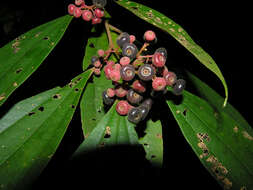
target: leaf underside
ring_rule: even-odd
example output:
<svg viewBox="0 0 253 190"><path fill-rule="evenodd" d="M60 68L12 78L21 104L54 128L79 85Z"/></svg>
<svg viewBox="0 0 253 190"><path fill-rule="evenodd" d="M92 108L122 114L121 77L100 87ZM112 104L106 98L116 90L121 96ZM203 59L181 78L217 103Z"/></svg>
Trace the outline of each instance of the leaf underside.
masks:
<svg viewBox="0 0 253 190"><path fill-rule="evenodd" d="M83 89L93 70L89 70L72 80L69 84L62 88L58 87L22 101L16 104L0 121L0 185L1 189L26 189L41 172L55 152L62 138L73 115L80 98Z"/></svg>
<svg viewBox="0 0 253 190"><path fill-rule="evenodd" d="M0 49L0 106L4 103L11 94L14 91L36 70L54 48L62 37L68 26L73 17L67 15L54 20L39 26L18 37Z"/></svg>

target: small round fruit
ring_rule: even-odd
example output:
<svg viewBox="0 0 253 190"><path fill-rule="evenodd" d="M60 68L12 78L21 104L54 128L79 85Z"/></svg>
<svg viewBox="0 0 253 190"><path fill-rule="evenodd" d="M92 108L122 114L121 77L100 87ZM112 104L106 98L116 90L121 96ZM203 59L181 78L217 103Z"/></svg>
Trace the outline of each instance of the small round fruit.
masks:
<svg viewBox="0 0 253 190"><path fill-rule="evenodd" d="M94 12L95 12L95 15L99 18L105 17L104 16L104 11L98 8L96 8Z"/></svg>
<svg viewBox="0 0 253 190"><path fill-rule="evenodd" d="M75 0L75 5L80 6L84 1L85 0Z"/></svg>
<svg viewBox="0 0 253 190"><path fill-rule="evenodd" d="M165 55L164 57L161 53L158 52L154 53L154 54L152 58L152 62L155 67L164 67L164 66L166 62L166 60Z"/></svg>
<svg viewBox="0 0 253 190"><path fill-rule="evenodd" d="M113 65L109 65L107 64L104 68L104 72L107 79L110 79L110 74L113 70Z"/></svg>
<svg viewBox="0 0 253 190"><path fill-rule="evenodd" d="M122 66L120 72L120 74L123 80L126 81L131 81L135 76L135 70L133 66L131 65L124 65L126 66Z"/></svg>
<svg viewBox="0 0 253 190"><path fill-rule="evenodd" d="M81 9L78 7L77 6L74 10L73 14L75 18L77 18L81 17L82 13Z"/></svg>
<svg viewBox="0 0 253 190"><path fill-rule="evenodd" d="M140 103L143 99L143 96L142 96L136 92L132 89L130 89L129 91L128 89L127 98L127 99L130 103L135 105Z"/></svg>
<svg viewBox="0 0 253 190"><path fill-rule="evenodd" d="M136 39L137 38L133 35L128 36L130 37L130 43L133 43Z"/></svg>
<svg viewBox="0 0 253 190"><path fill-rule="evenodd" d="M124 58L123 56L120 60L120 64L123 66L128 65L131 61L129 57L124 56Z"/></svg>
<svg viewBox="0 0 253 190"><path fill-rule="evenodd" d="M153 104L153 100L151 98L147 98L149 99L144 100L141 105L142 106L146 106L148 109L149 111L151 109Z"/></svg>
<svg viewBox="0 0 253 190"><path fill-rule="evenodd" d="M161 53L165 58L166 60L167 58L167 50L165 48L161 47L159 48L154 52L157 53Z"/></svg>
<svg viewBox="0 0 253 190"><path fill-rule="evenodd" d="M93 25L98 24L102 22L102 19L97 17L93 17L92 19L92 23Z"/></svg>
<svg viewBox="0 0 253 190"><path fill-rule="evenodd" d="M128 120L133 123L136 124L138 124L142 119L142 114L141 110L137 107L133 107L132 110L131 108L127 115L128 116Z"/></svg>
<svg viewBox="0 0 253 190"><path fill-rule="evenodd" d="M140 109L141 115L141 117L142 115L141 120L144 120L147 116L149 112L149 110L147 106L140 105L138 108Z"/></svg>
<svg viewBox="0 0 253 190"><path fill-rule="evenodd" d="M107 93L106 89L105 92L104 90L102 94L103 102L104 104L109 106L113 104L115 100L114 98L110 98L107 94Z"/></svg>
<svg viewBox="0 0 253 190"><path fill-rule="evenodd" d="M122 55L125 56L129 57L130 59L134 59L136 56L138 52L138 51L137 47L133 44L129 43L124 43L122 47Z"/></svg>
<svg viewBox="0 0 253 190"><path fill-rule="evenodd" d="M86 21L90 21L91 20L93 16L91 11L87 10L84 10L82 13L82 19Z"/></svg>
<svg viewBox="0 0 253 190"><path fill-rule="evenodd" d="M71 15L75 14L74 13L74 9L77 7L73 4L69 4L68 7L68 13Z"/></svg>
<svg viewBox="0 0 253 190"><path fill-rule="evenodd" d="M94 74L97 76L98 76L102 73L101 72L100 68L95 68L94 70Z"/></svg>
<svg viewBox="0 0 253 190"><path fill-rule="evenodd" d="M116 106L116 110L118 113L118 114L123 116L128 114L130 107L129 103L127 101L123 100L122 100L118 102Z"/></svg>
<svg viewBox="0 0 253 190"><path fill-rule="evenodd" d="M156 77L152 82L152 86L155 91L163 91L164 90L166 86L166 82L164 78L160 77Z"/></svg>
<svg viewBox="0 0 253 190"><path fill-rule="evenodd" d="M154 69L151 65L147 64L143 64L145 65L140 66L138 70L138 75L140 79L144 81L148 81L152 80L153 77L155 73Z"/></svg>
<svg viewBox="0 0 253 190"><path fill-rule="evenodd" d="M117 38L116 42L121 49L125 43L130 43L130 35L128 33L124 32L120 34Z"/></svg>
<svg viewBox="0 0 253 190"><path fill-rule="evenodd" d="M156 35L155 32L154 32L150 30L149 30L145 32L144 35L144 40L148 42L154 41L156 39Z"/></svg>
<svg viewBox="0 0 253 190"><path fill-rule="evenodd" d="M93 64L97 61L99 61L99 58L96 56L92 56L91 61L92 65Z"/></svg>
<svg viewBox="0 0 253 190"><path fill-rule="evenodd" d="M164 77L165 80L167 85L170 86L174 86L172 85L176 82L177 78L176 74L174 72L168 71L166 75Z"/></svg>
<svg viewBox="0 0 253 190"><path fill-rule="evenodd" d="M132 85L132 88L136 91L140 93L144 93L146 90L145 84L141 81L139 80L135 80Z"/></svg>
<svg viewBox="0 0 253 190"><path fill-rule="evenodd" d="M111 98L113 98L115 95L115 90L112 88L108 88L106 92L107 92L107 95Z"/></svg>
<svg viewBox="0 0 253 190"><path fill-rule="evenodd" d="M180 79L176 80L176 81L173 87L173 92L172 90L173 94L177 95L181 95L186 86L186 84L185 80L181 79Z"/></svg>
<svg viewBox="0 0 253 190"><path fill-rule="evenodd" d="M106 0L92 0L93 5L94 5L98 8L104 8L106 6L107 2Z"/></svg>
<svg viewBox="0 0 253 190"><path fill-rule="evenodd" d="M99 59L98 61L97 61L93 63L94 67L99 68L101 67L101 63Z"/></svg>
<svg viewBox="0 0 253 190"><path fill-rule="evenodd" d="M119 71L115 69L114 69L111 71L110 72L109 76L112 81L117 82L121 79L120 71Z"/></svg>
<svg viewBox="0 0 253 190"><path fill-rule="evenodd" d="M103 57L105 53L104 50L100 49L97 51L97 53L99 57Z"/></svg>
<svg viewBox="0 0 253 190"><path fill-rule="evenodd" d="M128 92L128 90L121 86L117 86L115 89L115 95L120 98L122 98L126 96Z"/></svg>

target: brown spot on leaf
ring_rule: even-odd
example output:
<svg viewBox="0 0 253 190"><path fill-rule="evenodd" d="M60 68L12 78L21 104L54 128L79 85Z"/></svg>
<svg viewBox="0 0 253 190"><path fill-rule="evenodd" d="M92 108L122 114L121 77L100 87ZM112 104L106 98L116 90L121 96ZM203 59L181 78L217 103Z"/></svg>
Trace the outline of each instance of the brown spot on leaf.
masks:
<svg viewBox="0 0 253 190"><path fill-rule="evenodd" d="M19 86L18 85L17 82L14 82L13 85L15 87Z"/></svg>
<svg viewBox="0 0 253 190"><path fill-rule="evenodd" d="M224 189L231 189L232 187L232 183L228 178L224 178L222 181L224 185Z"/></svg>
<svg viewBox="0 0 253 190"><path fill-rule="evenodd" d="M201 149L203 153L199 156L201 160L202 158L203 160L203 158L208 156L209 154L209 150L204 141L205 139L208 143L210 140L210 139L208 135L209 134L203 133L197 133L197 138L199 139L199 143L197 144L200 149Z"/></svg>
<svg viewBox="0 0 253 190"><path fill-rule="evenodd" d="M104 138L110 138L111 136L111 128L108 126L107 125L105 132Z"/></svg>
<svg viewBox="0 0 253 190"><path fill-rule="evenodd" d="M156 137L160 139L162 139L162 137L163 139L162 134L157 134Z"/></svg>
<svg viewBox="0 0 253 190"><path fill-rule="evenodd" d="M40 36L39 35L42 33L40 32L36 33L35 36L36 38Z"/></svg>
<svg viewBox="0 0 253 190"><path fill-rule="evenodd" d="M95 45L92 43L90 43L89 46L91 48L95 48Z"/></svg>
<svg viewBox="0 0 253 190"><path fill-rule="evenodd" d="M28 116L31 116L35 114L35 112L30 112L29 111Z"/></svg>
<svg viewBox="0 0 253 190"><path fill-rule="evenodd" d="M0 101L4 99L5 99L5 94L1 94L0 97Z"/></svg>
<svg viewBox="0 0 253 190"><path fill-rule="evenodd" d="M253 137L246 131L243 131L242 133L244 137L245 138L251 141L253 141Z"/></svg>
<svg viewBox="0 0 253 190"><path fill-rule="evenodd" d="M20 73L20 72L24 69L20 68L16 70L16 74Z"/></svg>

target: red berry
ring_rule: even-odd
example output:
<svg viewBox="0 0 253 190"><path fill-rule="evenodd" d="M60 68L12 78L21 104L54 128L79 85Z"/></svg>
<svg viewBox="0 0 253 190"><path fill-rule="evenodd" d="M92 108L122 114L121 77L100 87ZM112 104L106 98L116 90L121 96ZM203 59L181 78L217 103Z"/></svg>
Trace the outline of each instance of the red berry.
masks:
<svg viewBox="0 0 253 190"><path fill-rule="evenodd" d="M100 18L104 17L104 11L98 8L96 8L95 11L95 15L99 18Z"/></svg>
<svg viewBox="0 0 253 190"><path fill-rule="evenodd" d="M163 77L169 72L167 67L165 66L164 65L162 73Z"/></svg>
<svg viewBox="0 0 253 190"><path fill-rule="evenodd" d="M160 77L156 77L152 82L152 86L155 91L160 91L164 90L166 86L166 82L164 78Z"/></svg>
<svg viewBox="0 0 253 190"><path fill-rule="evenodd" d="M120 71L121 76L124 81L131 81L135 76L135 68L131 65L125 65L124 67L123 65Z"/></svg>
<svg viewBox="0 0 253 190"><path fill-rule="evenodd" d="M107 79L110 79L110 74L113 70L113 66L112 68L113 65L112 64L108 65L108 63L104 68L104 72Z"/></svg>
<svg viewBox="0 0 253 190"><path fill-rule="evenodd" d="M158 52L154 54L152 60L153 65L157 67L163 67L165 65L166 61L166 58L160 53Z"/></svg>
<svg viewBox="0 0 253 190"><path fill-rule="evenodd" d="M144 93L146 91L146 87L145 87L144 83L138 80L135 80L132 85L132 88L136 91L142 93Z"/></svg>
<svg viewBox="0 0 253 190"><path fill-rule="evenodd" d="M121 70L121 65L117 63L112 67L116 70L119 71Z"/></svg>
<svg viewBox="0 0 253 190"><path fill-rule="evenodd" d="M115 96L115 90L111 88L108 88L107 91L108 98L109 97L111 98Z"/></svg>
<svg viewBox="0 0 253 190"><path fill-rule="evenodd" d="M100 49L97 51L97 53L99 57L103 57L105 53L104 50Z"/></svg>
<svg viewBox="0 0 253 190"><path fill-rule="evenodd" d="M116 106L116 111L117 111L119 115L127 115L129 111L130 107L129 103L127 101L123 100L122 100L118 102Z"/></svg>
<svg viewBox="0 0 253 190"><path fill-rule="evenodd" d="M82 16L83 20L88 21L90 21L91 20L93 16L91 11L87 10L84 10L82 14Z"/></svg>
<svg viewBox="0 0 253 190"><path fill-rule="evenodd" d="M155 32L154 32L150 30L149 30L145 32L144 35L144 39L147 41L154 41L156 39L156 35Z"/></svg>
<svg viewBox="0 0 253 190"><path fill-rule="evenodd" d="M98 59L97 61L92 64L97 68L99 68L101 65L101 63Z"/></svg>
<svg viewBox="0 0 253 190"><path fill-rule="evenodd" d="M136 39L137 38L133 35L128 36L130 37L130 43L133 43Z"/></svg>
<svg viewBox="0 0 253 190"><path fill-rule="evenodd" d="M125 87L120 86L117 86L115 89L115 95L120 98L122 98L126 96L128 92L129 91L124 88Z"/></svg>
<svg viewBox="0 0 253 190"><path fill-rule="evenodd" d="M120 64L123 66L128 65L130 62L131 61L129 57L124 56L124 58L123 56L120 60Z"/></svg>
<svg viewBox="0 0 253 190"><path fill-rule="evenodd" d="M165 80L167 85L169 86L173 86L177 79L177 77L175 73L173 72L168 71L166 75L164 77Z"/></svg>
<svg viewBox="0 0 253 190"><path fill-rule="evenodd" d="M100 68L95 68L94 70L94 74L98 76L99 74L100 76L101 72Z"/></svg>
<svg viewBox="0 0 253 190"><path fill-rule="evenodd" d="M92 23L93 25L98 24L102 22L102 19L97 17L93 17L92 19Z"/></svg>
<svg viewBox="0 0 253 190"><path fill-rule="evenodd" d="M78 6L79 6L85 1L83 0L75 0L75 4Z"/></svg>
<svg viewBox="0 0 253 190"><path fill-rule="evenodd" d="M111 71L109 75L110 79L113 81L118 82L121 78L120 71L115 69Z"/></svg>
<svg viewBox="0 0 253 190"><path fill-rule="evenodd" d="M71 15L75 14L74 13L74 9L77 7L73 4L69 4L68 7L68 13Z"/></svg>
<svg viewBox="0 0 253 190"><path fill-rule="evenodd" d="M78 18L81 17L82 13L81 9L78 7L75 8L73 13L74 17Z"/></svg>

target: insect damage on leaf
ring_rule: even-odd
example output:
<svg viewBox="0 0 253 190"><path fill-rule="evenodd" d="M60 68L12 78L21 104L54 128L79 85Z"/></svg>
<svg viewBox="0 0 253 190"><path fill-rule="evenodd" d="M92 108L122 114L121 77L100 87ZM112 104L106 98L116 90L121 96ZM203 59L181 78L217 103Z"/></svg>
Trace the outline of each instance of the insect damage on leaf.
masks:
<svg viewBox="0 0 253 190"><path fill-rule="evenodd" d="M204 152L199 156L200 158L201 159L208 156L209 154L209 150L204 141L205 139L208 143L210 140L210 139L208 135L209 134L203 133L197 133L197 137L199 140L198 147Z"/></svg>
<svg viewBox="0 0 253 190"><path fill-rule="evenodd" d="M248 132L244 131L242 133L244 137L245 138L251 141L253 141L253 138Z"/></svg>

